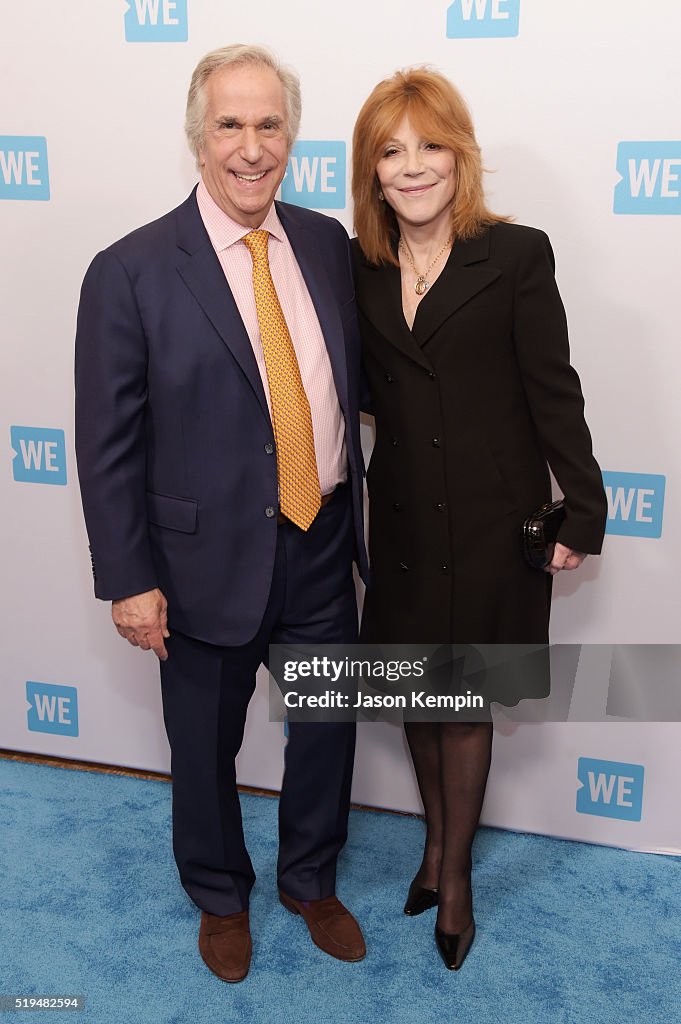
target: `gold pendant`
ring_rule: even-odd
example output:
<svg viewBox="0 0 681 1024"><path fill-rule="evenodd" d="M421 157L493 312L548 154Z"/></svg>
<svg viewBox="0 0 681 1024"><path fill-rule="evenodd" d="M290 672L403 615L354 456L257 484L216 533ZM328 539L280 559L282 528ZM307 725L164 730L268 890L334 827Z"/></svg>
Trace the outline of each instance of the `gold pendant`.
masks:
<svg viewBox="0 0 681 1024"><path fill-rule="evenodd" d="M429 285L424 276L419 276L414 286L415 291L417 295L421 296L428 290Z"/></svg>

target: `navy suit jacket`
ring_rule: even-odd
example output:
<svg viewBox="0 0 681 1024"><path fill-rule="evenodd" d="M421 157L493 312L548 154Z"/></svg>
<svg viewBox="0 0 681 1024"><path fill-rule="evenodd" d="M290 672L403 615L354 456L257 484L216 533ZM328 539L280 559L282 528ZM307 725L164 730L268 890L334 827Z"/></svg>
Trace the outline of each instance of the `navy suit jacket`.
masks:
<svg viewBox="0 0 681 1024"><path fill-rule="evenodd" d="M277 538L278 488L272 424L251 343L203 223L194 192L181 206L153 223L140 228L97 255L88 270L82 288L76 342L76 450L84 511L91 548L96 597L116 599L160 587L169 601L169 625L195 638L221 645L242 645L255 635L268 600ZM277 203L277 210L306 282L322 328L345 424L358 567L365 578L367 569L362 520L363 463L359 435L360 346L349 240L337 220L297 207Z"/></svg>

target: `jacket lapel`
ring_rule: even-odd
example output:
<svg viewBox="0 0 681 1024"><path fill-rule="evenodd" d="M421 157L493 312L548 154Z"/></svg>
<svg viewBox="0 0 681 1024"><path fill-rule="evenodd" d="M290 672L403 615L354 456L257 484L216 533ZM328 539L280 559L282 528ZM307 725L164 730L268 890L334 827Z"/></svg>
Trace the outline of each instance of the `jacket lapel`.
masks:
<svg viewBox="0 0 681 1024"><path fill-rule="evenodd" d="M337 393L341 407L347 418L349 414L348 375L344 333L339 311L338 300L331 283L327 269L328 262L315 234L297 215L296 207L276 202L276 209L292 248L314 305L328 352Z"/></svg>
<svg viewBox="0 0 681 1024"><path fill-rule="evenodd" d="M358 305L361 311L376 329L383 336L407 356L427 368L431 367L422 353L405 321L402 304L400 271L398 267L391 265L376 266L367 262L359 250L360 255L356 263L356 270L358 281Z"/></svg>
<svg viewBox="0 0 681 1024"><path fill-rule="evenodd" d="M260 374L249 338L223 271L204 226L198 208L194 191L188 199L177 211L178 272L206 314L223 341L238 363L252 387L269 422L270 416Z"/></svg>
<svg viewBox="0 0 681 1024"><path fill-rule="evenodd" d="M431 365L421 349L445 321L467 302L500 276L501 270L479 265L489 258L489 228L479 236L469 241L457 240L435 287L425 295L418 307L412 330L408 328L402 309L401 278L399 268L391 265L376 267L359 258L357 271L360 278L359 303L362 311L381 334L408 357L427 368Z"/></svg>
<svg viewBox="0 0 681 1024"><path fill-rule="evenodd" d="M482 234L471 240L456 240L448 260L434 288L426 294L418 307L412 330L415 340L420 346L424 346L447 319L466 303L502 275L500 270L482 264L489 258L489 227Z"/></svg>

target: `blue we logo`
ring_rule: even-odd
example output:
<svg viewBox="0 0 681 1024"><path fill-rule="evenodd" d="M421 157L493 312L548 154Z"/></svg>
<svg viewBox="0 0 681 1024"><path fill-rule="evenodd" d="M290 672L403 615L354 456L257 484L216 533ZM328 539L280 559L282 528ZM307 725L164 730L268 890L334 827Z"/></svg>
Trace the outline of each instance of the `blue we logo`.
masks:
<svg viewBox="0 0 681 1024"><path fill-rule="evenodd" d="M608 517L606 529L607 534L661 538L662 530L666 478L662 475L604 471L602 475L608 503Z"/></svg>
<svg viewBox="0 0 681 1024"><path fill-rule="evenodd" d="M580 813L640 822L642 814L644 767L639 765L581 757L578 762L578 789L576 803L576 811Z"/></svg>
<svg viewBox="0 0 681 1024"><path fill-rule="evenodd" d="M285 202L314 209L341 209L345 207L346 199L346 143L341 141L302 141L296 143L291 151L286 174L281 185L281 198Z"/></svg>
<svg viewBox="0 0 681 1024"><path fill-rule="evenodd" d="M619 142L616 168L620 178L615 187L613 213L619 214L681 215L681 141L662 142Z"/></svg>
<svg viewBox="0 0 681 1024"><path fill-rule="evenodd" d="M0 136L0 199L31 200L50 200L50 191L46 137L33 136Z"/></svg>
<svg viewBox="0 0 681 1024"><path fill-rule="evenodd" d="M78 737L78 710L77 689L74 687L27 681L26 686L26 697L29 707L27 714L27 724L30 731Z"/></svg>
<svg viewBox="0 0 681 1024"><path fill-rule="evenodd" d="M447 29L446 33L448 38L475 38L516 37L519 32L519 18L520 0L453 0L447 11Z"/></svg>
<svg viewBox="0 0 681 1024"><path fill-rule="evenodd" d="M129 42L186 42L188 38L187 0L128 0L128 8L125 15L125 39Z"/></svg>
<svg viewBox="0 0 681 1024"><path fill-rule="evenodd" d="M10 426L11 445L13 452L13 479L18 482L65 485L67 483L65 437L64 430L34 427Z"/></svg>

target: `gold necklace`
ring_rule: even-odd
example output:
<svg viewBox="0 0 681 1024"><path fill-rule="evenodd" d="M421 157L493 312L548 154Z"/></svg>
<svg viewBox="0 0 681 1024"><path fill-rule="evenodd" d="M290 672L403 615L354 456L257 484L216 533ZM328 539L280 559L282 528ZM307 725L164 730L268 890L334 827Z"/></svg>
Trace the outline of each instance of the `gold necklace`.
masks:
<svg viewBox="0 0 681 1024"><path fill-rule="evenodd" d="M415 266L410 252L405 242L400 238L399 245L416 275L417 279L414 285L414 289L417 295L422 296L430 286L430 282L426 278L445 251L452 243L452 237L450 236L424 273L421 275Z"/></svg>

